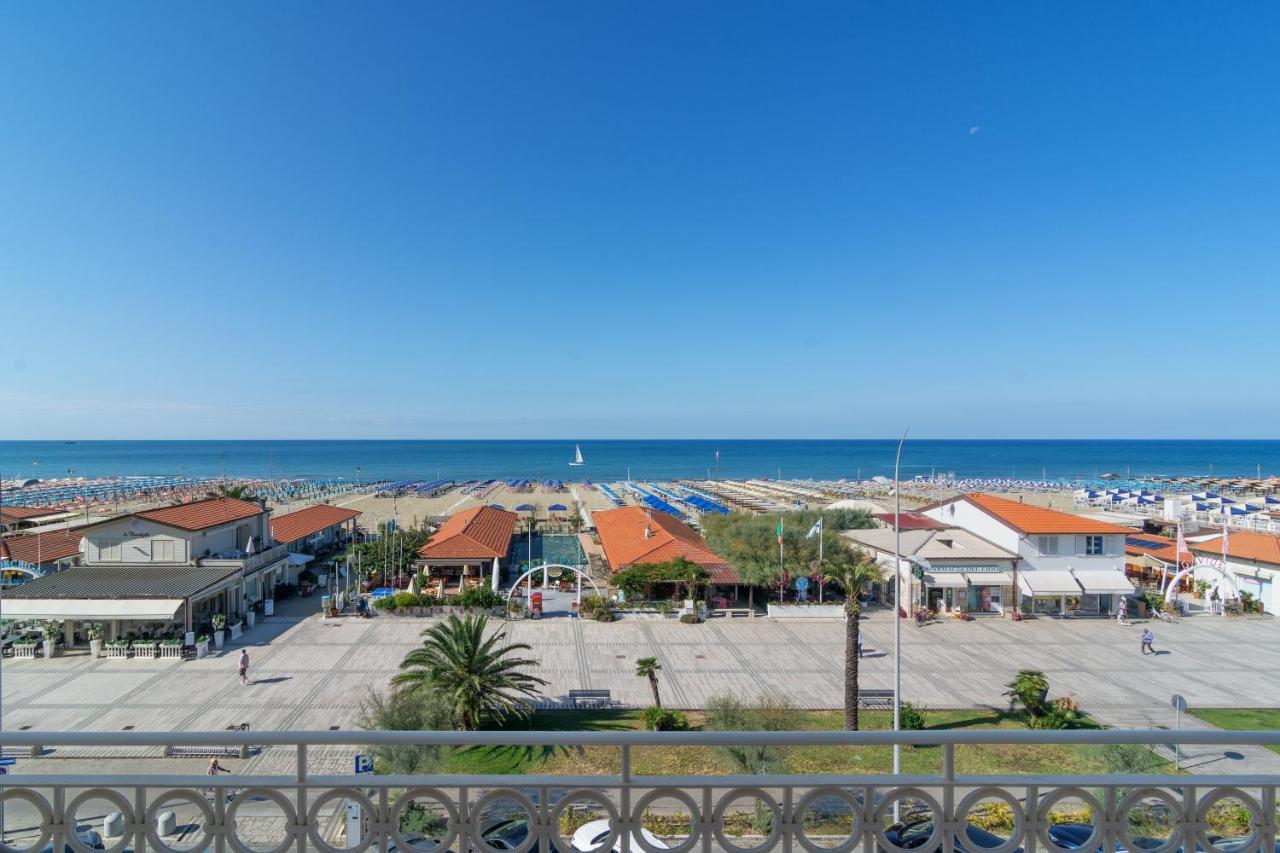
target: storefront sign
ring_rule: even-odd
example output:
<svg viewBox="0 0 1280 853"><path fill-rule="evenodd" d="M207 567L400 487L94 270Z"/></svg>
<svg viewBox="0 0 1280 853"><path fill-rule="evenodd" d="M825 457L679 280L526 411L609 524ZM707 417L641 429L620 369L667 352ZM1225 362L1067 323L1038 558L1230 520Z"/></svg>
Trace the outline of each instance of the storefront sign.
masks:
<svg viewBox="0 0 1280 853"><path fill-rule="evenodd" d="M993 565L940 565L933 563L930 567L929 572L934 574L941 573L994 573L1004 571L1001 567Z"/></svg>

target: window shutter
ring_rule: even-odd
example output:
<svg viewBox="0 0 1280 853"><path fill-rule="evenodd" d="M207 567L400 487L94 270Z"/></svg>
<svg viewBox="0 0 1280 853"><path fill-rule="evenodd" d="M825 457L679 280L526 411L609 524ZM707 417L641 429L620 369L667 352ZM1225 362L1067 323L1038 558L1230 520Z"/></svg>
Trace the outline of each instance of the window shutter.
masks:
<svg viewBox="0 0 1280 853"><path fill-rule="evenodd" d="M1085 538L1084 536L1075 536L1075 556L1084 556L1087 548Z"/></svg>

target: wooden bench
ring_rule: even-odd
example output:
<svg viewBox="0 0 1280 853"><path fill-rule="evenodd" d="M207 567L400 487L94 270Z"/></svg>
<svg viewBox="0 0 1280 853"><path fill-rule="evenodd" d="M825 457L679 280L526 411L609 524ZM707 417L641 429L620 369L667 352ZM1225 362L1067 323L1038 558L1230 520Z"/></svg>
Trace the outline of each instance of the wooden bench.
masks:
<svg viewBox="0 0 1280 853"><path fill-rule="evenodd" d="M583 708L609 708L612 704L611 691L607 689L597 690L570 690L567 695L571 703L576 707Z"/></svg>
<svg viewBox="0 0 1280 853"><path fill-rule="evenodd" d="M875 708L892 709L894 692L890 689L860 689L858 696L858 702L860 707L871 709Z"/></svg>

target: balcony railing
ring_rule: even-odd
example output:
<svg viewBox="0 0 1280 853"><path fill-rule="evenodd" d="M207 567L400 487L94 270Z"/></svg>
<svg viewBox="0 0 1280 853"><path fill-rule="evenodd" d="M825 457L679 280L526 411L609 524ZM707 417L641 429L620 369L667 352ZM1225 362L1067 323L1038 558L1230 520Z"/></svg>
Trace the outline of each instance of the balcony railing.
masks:
<svg viewBox="0 0 1280 853"><path fill-rule="evenodd" d="M286 557L288 553L288 545L280 544L244 557L231 559L204 558L200 561L202 565L226 565L230 566L243 565L244 576L248 576Z"/></svg>
<svg viewBox="0 0 1280 853"><path fill-rule="evenodd" d="M1276 790L1280 775L968 775L957 772L956 747L1067 744L1213 745L1280 745L1280 732L1117 730L1061 732L990 730L986 731L681 733L545 732L14 732L3 735L8 747L98 748L118 755L121 747L205 750L250 746L267 751L261 764L277 770L273 775L0 775L0 801L6 816L5 849L88 848L79 825L87 808L99 821L106 811L120 831L104 838L108 850L450 850L571 852L572 818L592 810L601 822L594 849L642 850L646 853L704 851L931 851L1138 850L1273 851L1276 843ZM939 772L926 775L745 775L642 776L632 773L632 751L653 746L726 746L745 744L781 747L941 747ZM598 775L326 775L313 773L308 759L332 765L336 748L356 745L549 748L616 747L619 773ZM1007 830L984 845L969 835L976 808L994 803L1008 819ZM909 844L890 827L898 809L929 820L923 835ZM1226 840L1213 830L1211 812L1227 803L1236 809L1238 836ZM428 833L410 836L404 820L411 813L437 817ZM1065 808L1085 817L1065 841L1057 814ZM494 825L518 827L517 841L493 836ZM1165 822L1156 835L1137 825L1155 815ZM349 803L358 807L355 823L348 821ZM270 824L269 838L250 837ZM747 816L757 831L742 831Z"/></svg>

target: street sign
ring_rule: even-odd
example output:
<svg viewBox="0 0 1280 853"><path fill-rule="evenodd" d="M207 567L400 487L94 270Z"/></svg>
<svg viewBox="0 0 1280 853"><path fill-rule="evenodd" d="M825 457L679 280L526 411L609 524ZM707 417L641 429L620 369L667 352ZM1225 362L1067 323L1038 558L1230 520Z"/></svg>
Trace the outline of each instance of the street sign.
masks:
<svg viewBox="0 0 1280 853"><path fill-rule="evenodd" d="M13 757L0 757L0 766L15 766L17 759Z"/></svg>
<svg viewBox="0 0 1280 853"><path fill-rule="evenodd" d="M1171 707L1175 710L1181 712L1185 712L1188 707L1186 700L1181 694L1173 694L1171 701Z"/></svg>
<svg viewBox="0 0 1280 853"><path fill-rule="evenodd" d="M373 773L373 763L371 758L365 755L357 754L354 760L355 767L353 771L357 774L369 774Z"/></svg>

